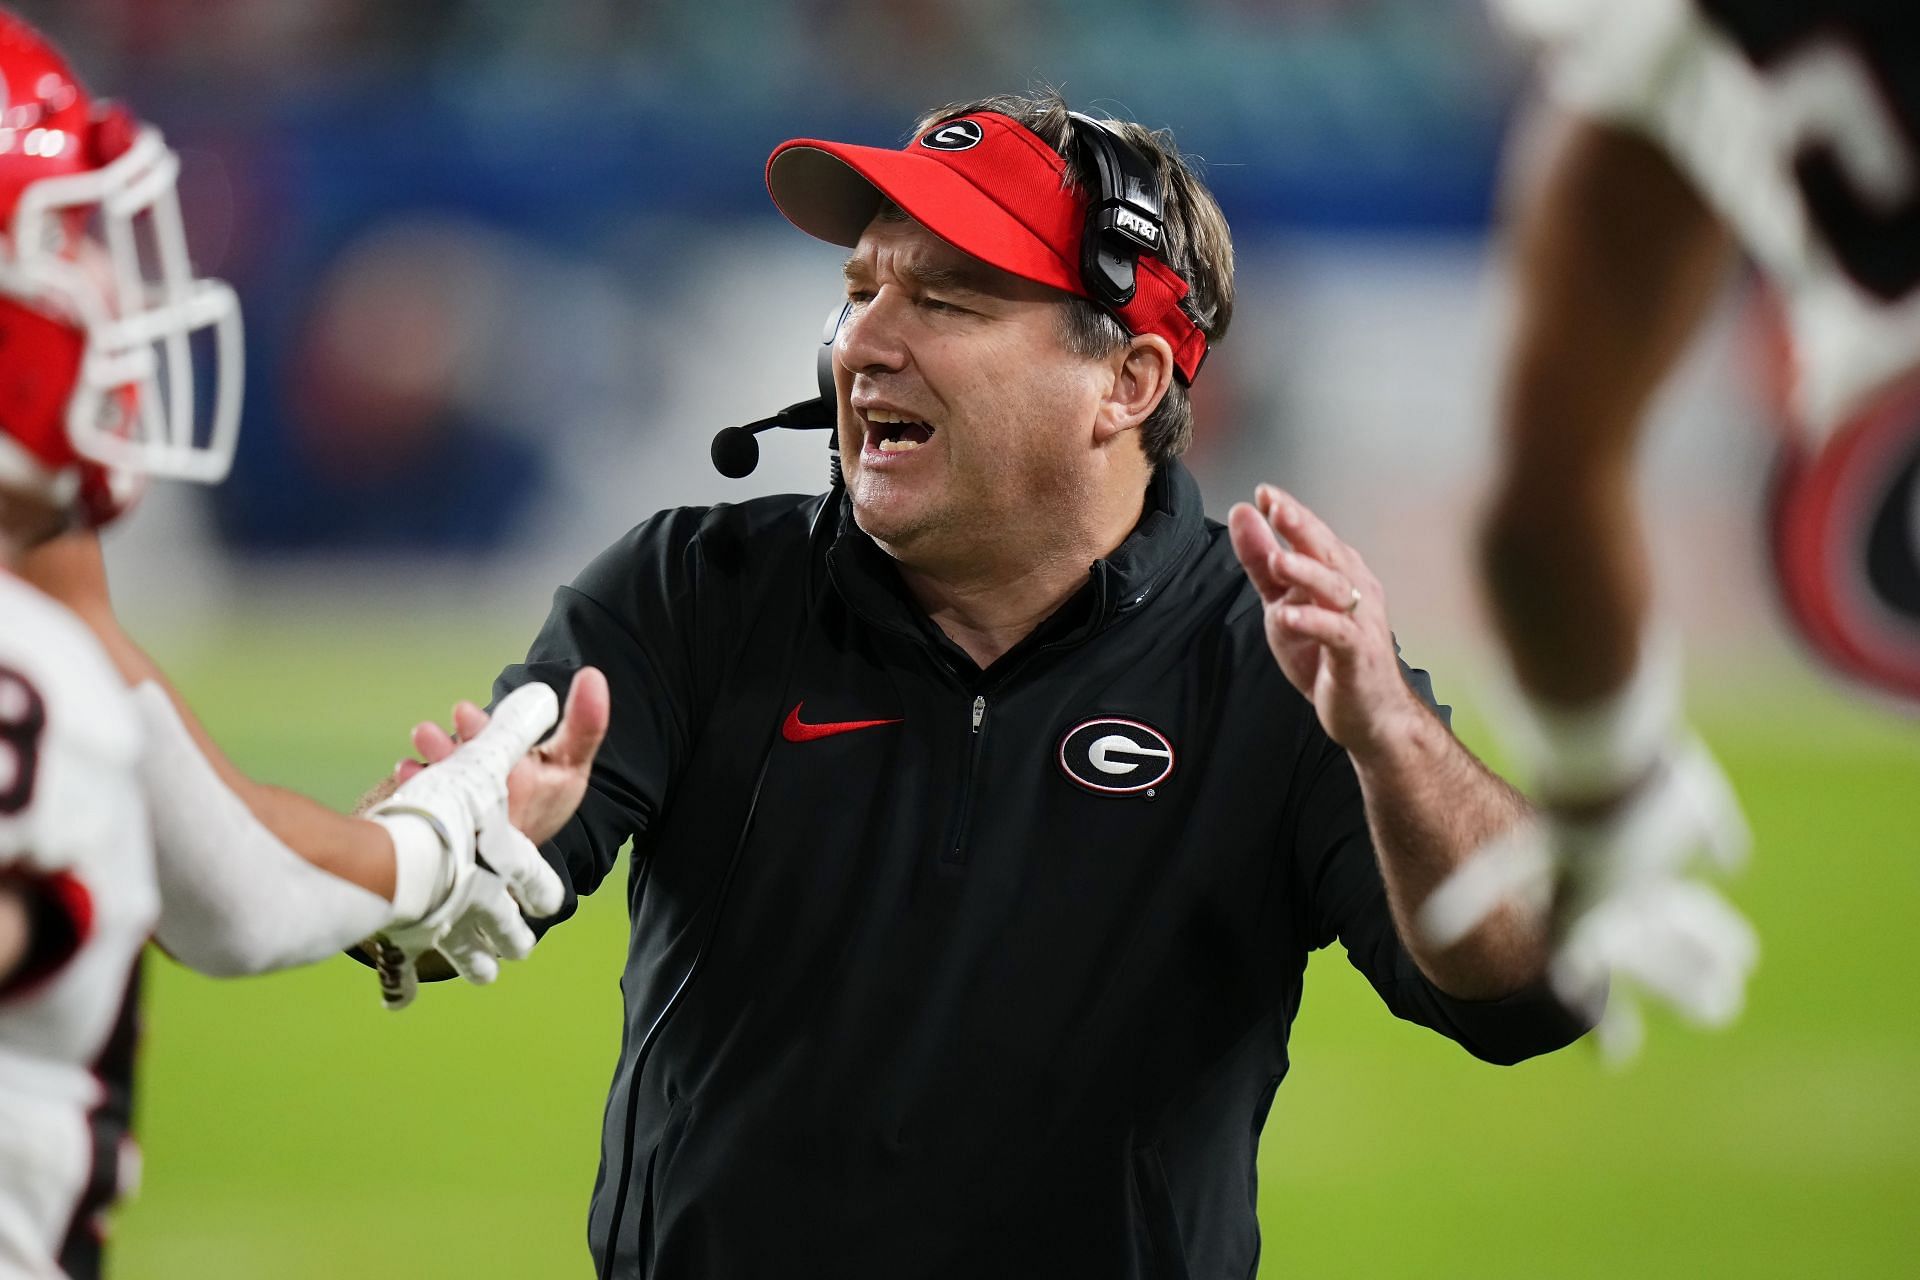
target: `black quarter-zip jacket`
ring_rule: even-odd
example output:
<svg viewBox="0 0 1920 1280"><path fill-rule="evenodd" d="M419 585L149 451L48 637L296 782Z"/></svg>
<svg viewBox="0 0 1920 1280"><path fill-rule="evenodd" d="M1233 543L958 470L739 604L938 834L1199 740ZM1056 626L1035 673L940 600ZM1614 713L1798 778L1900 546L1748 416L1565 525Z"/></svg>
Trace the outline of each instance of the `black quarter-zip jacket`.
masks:
<svg viewBox="0 0 1920 1280"><path fill-rule="evenodd" d="M1338 938L1393 1013L1441 1031L1486 1060L1511 1062L1569 1043L1583 1028L1540 992L1482 1004L1452 999L1427 982L1395 937L1352 763L1278 669L1265 643L1258 600L1187 471L1161 467L1135 532L1037 632L983 672L929 623L837 493L665 512L634 528L563 589L526 662L502 673L495 696L536 677L560 688L585 663L603 668L612 687L612 724L581 811L546 850L574 895L595 890L632 837L623 1053L610 1092L588 1236L601 1277L1247 1277L1256 1269L1255 1150L1286 1056L1308 953Z"/></svg>

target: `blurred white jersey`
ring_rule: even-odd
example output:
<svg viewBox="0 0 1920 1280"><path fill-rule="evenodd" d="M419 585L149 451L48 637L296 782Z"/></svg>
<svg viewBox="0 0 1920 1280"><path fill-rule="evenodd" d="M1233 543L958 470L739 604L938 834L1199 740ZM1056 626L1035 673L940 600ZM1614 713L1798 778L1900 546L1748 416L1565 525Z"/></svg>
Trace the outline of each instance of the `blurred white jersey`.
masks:
<svg viewBox="0 0 1920 1280"><path fill-rule="evenodd" d="M94 638L71 612L9 575L0 572L0 874L52 895L71 925L73 946L48 957L0 997L0 1277L53 1277L90 1271L98 1252L93 1215L112 1199L132 1163L126 1130L132 1051L135 965L159 912L149 817L138 770L142 731L127 690Z"/></svg>
<svg viewBox="0 0 1920 1280"><path fill-rule="evenodd" d="M1734 232L1777 289L1786 310L1795 354L1794 407L1803 424L1823 438L1878 391L1920 364L1920 1L1891 0L1492 0L1498 15L1542 52L1549 92L1581 114L1641 130L1662 145Z"/></svg>

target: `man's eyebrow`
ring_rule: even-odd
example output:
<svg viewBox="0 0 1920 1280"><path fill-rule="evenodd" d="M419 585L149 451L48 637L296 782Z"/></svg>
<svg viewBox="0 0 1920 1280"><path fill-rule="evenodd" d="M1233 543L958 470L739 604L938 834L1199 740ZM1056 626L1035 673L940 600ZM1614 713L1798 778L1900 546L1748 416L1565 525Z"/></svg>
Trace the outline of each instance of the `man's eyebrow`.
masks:
<svg viewBox="0 0 1920 1280"><path fill-rule="evenodd" d="M910 261L899 268L900 272L921 289L943 292L961 291L974 294L989 293L983 274L968 264L939 264ZM867 260L857 255L848 258L843 265L843 275L850 281L867 281L873 273Z"/></svg>
<svg viewBox="0 0 1920 1280"><path fill-rule="evenodd" d="M971 293L984 293L988 291L982 273L965 264L941 264L910 262L901 268L902 273L923 289L945 292L960 291Z"/></svg>

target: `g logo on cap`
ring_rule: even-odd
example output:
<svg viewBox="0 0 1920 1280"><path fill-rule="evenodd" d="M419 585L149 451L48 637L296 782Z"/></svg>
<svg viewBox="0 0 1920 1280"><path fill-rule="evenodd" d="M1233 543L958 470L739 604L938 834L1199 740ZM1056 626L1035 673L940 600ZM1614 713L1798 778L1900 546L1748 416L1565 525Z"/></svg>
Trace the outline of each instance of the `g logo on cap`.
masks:
<svg viewBox="0 0 1920 1280"><path fill-rule="evenodd" d="M984 135L978 122L969 118L962 118L939 125L928 132L920 140L921 145L931 149L946 151L963 151L979 145Z"/></svg>

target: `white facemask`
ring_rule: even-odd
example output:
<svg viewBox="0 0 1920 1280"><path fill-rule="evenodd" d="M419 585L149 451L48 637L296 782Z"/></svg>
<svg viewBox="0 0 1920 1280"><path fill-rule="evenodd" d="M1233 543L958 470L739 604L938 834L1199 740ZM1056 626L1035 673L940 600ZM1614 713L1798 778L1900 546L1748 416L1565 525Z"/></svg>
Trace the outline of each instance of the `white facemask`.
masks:
<svg viewBox="0 0 1920 1280"><path fill-rule="evenodd" d="M11 229L13 261L0 263L0 288L66 316L86 332L86 348L66 419L70 440L78 454L112 469L214 484L231 466L239 423L243 360L238 299L225 282L193 276L176 189L180 160L152 127L142 127L128 151L101 169L35 181L19 197ZM212 337L212 397L203 408L197 386L190 339L205 329ZM69 244L76 213L89 220L90 232L79 253ZM135 421L125 421L130 390Z"/></svg>

